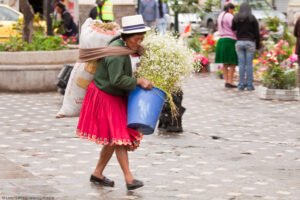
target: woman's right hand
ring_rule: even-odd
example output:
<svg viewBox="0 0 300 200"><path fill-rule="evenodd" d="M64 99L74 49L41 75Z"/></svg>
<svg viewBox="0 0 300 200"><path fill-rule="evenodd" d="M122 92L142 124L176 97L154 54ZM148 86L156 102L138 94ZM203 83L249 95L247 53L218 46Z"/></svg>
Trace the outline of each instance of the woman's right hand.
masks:
<svg viewBox="0 0 300 200"><path fill-rule="evenodd" d="M138 78L137 81L137 85L138 85L145 89L151 90L154 86L149 80L141 78Z"/></svg>

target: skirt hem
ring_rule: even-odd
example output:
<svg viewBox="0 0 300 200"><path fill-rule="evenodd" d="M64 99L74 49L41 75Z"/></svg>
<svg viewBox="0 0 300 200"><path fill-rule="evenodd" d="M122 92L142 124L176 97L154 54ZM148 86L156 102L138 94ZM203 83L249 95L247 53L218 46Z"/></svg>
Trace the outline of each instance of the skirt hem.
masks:
<svg viewBox="0 0 300 200"><path fill-rule="evenodd" d="M90 141L95 142L96 144L112 146L118 145L119 146L128 146L128 150L132 151L139 147L140 142L142 139L143 135L144 134L140 133L136 136L134 141L127 140L127 142L125 138L124 140L118 139L113 139L103 138L97 137L99 138L94 137L95 135L90 134L82 132L81 130L77 129L76 134L78 136L82 139L86 139ZM129 130L130 132L130 128L128 128Z"/></svg>

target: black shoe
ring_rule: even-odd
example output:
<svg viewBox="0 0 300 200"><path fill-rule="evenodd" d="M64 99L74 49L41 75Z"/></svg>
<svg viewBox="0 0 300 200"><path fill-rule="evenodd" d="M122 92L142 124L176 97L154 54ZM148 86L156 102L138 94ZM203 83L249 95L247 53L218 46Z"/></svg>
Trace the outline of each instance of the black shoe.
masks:
<svg viewBox="0 0 300 200"><path fill-rule="evenodd" d="M105 177L102 179L99 178L93 175L91 175L90 180L90 182L94 182L93 183L101 185L106 186L114 187L114 181L111 180Z"/></svg>
<svg viewBox="0 0 300 200"><path fill-rule="evenodd" d="M233 85L229 83L225 83L225 87L228 88L237 88L237 86L235 85Z"/></svg>
<svg viewBox="0 0 300 200"><path fill-rule="evenodd" d="M129 190L133 190L141 187L144 186L143 182L138 180L134 179L132 183L130 184L125 184L127 185L127 189Z"/></svg>

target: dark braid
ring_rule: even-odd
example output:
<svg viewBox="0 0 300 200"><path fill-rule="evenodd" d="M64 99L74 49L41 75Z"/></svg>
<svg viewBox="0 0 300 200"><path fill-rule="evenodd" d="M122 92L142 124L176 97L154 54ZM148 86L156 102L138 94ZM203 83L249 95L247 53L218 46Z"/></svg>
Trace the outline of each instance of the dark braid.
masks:
<svg viewBox="0 0 300 200"><path fill-rule="evenodd" d="M231 3L227 3L224 7L224 9L223 9L225 12L222 17L221 24L222 28L223 26L223 19L225 15L229 12L229 9L233 9L236 7Z"/></svg>
<svg viewBox="0 0 300 200"><path fill-rule="evenodd" d="M163 11L162 4L163 6L162 1L162 0L157 1L159 2L159 14L161 19L163 16Z"/></svg>

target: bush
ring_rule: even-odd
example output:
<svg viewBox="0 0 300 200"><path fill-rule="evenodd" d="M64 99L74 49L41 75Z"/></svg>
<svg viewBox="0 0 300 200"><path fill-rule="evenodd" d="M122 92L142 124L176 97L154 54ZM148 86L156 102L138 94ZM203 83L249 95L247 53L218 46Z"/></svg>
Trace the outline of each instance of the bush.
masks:
<svg viewBox="0 0 300 200"><path fill-rule="evenodd" d="M34 15L34 32L32 41L29 45L27 42L22 41L22 34L23 24L22 20L20 20L15 24L13 26L13 30L17 31L18 34L15 36L11 36L8 41L1 44L0 42L0 51L7 51L11 52L22 51L47 51L58 50L67 49L66 43L67 44L74 43L72 38L68 40L68 38L63 38L59 35L49 36L45 34L44 35L45 28L42 24L39 14Z"/></svg>
<svg viewBox="0 0 300 200"><path fill-rule="evenodd" d="M2 43L4 44L0 44L0 51L7 51L11 52L22 51L45 51L58 50L67 49L66 45L64 44L63 43L63 39L59 36L47 36L40 32L36 33L35 33L31 43L29 45L27 42L23 42L20 37L10 37L10 40L7 42Z"/></svg>
<svg viewBox="0 0 300 200"><path fill-rule="evenodd" d="M285 72L285 69L279 66L273 66L272 68L271 66L263 76L263 85L268 88L271 89L292 89L296 87L297 85L297 77L296 70L294 69L286 70Z"/></svg>

